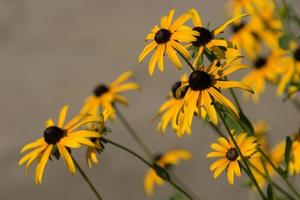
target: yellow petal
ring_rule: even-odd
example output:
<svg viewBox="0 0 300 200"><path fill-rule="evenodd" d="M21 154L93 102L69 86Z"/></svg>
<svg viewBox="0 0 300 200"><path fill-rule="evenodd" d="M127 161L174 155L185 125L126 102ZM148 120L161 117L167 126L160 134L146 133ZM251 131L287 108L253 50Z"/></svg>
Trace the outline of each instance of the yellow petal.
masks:
<svg viewBox="0 0 300 200"><path fill-rule="evenodd" d="M186 59L190 59L190 55L187 49L177 42L173 41L170 41L170 45L183 55Z"/></svg>
<svg viewBox="0 0 300 200"><path fill-rule="evenodd" d="M59 143L57 143L57 146L61 156L65 162L70 172L73 174L75 173L75 166L72 158L70 154L66 148L62 145Z"/></svg>
<svg viewBox="0 0 300 200"><path fill-rule="evenodd" d="M119 76L116 78L116 80L111 83L110 86L115 86L120 84L124 82L133 76L133 72L131 71L126 71L124 72Z"/></svg>
<svg viewBox="0 0 300 200"><path fill-rule="evenodd" d="M35 141L24 146L20 151L20 153L22 153L26 151L40 146L44 144L45 144L44 138L40 138Z"/></svg>
<svg viewBox="0 0 300 200"><path fill-rule="evenodd" d="M217 81L215 85L215 87L220 88L239 88L247 91L251 93L254 93L254 91L248 86L244 84L237 81Z"/></svg>
<svg viewBox="0 0 300 200"><path fill-rule="evenodd" d="M66 106L63 106L60 112L58 120L58 127L62 128L64 124L65 120L68 110L69 106L68 105L64 105Z"/></svg>
<svg viewBox="0 0 300 200"><path fill-rule="evenodd" d="M32 157L34 157L34 156L42 153L43 151L47 146L45 143L43 146L39 147L23 156L18 163L19 166L26 162L27 161Z"/></svg>
<svg viewBox="0 0 300 200"><path fill-rule="evenodd" d="M140 87L135 83L127 83L117 86L116 87L111 89L111 91L117 93L129 90L136 90Z"/></svg>
<svg viewBox="0 0 300 200"><path fill-rule="evenodd" d="M93 138L97 138L101 137L101 134L99 132L93 131L83 130L79 130L68 134L69 137L86 137Z"/></svg>
<svg viewBox="0 0 300 200"><path fill-rule="evenodd" d="M236 71L243 69L247 69L251 68L250 66L243 64L237 64L233 66L232 66L227 69L224 70L222 74L223 78L225 76L227 76Z"/></svg>
<svg viewBox="0 0 300 200"><path fill-rule="evenodd" d="M139 62L141 63L144 58L157 46L157 43L154 41L153 41L147 45L143 50L139 56L138 59Z"/></svg>
<svg viewBox="0 0 300 200"><path fill-rule="evenodd" d="M234 168L233 162L237 162L238 161L235 161L231 162L230 161L227 172L227 177L228 181L232 186L234 183Z"/></svg>
<svg viewBox="0 0 300 200"><path fill-rule="evenodd" d="M202 21L197 11L195 10L197 9L192 8L194 9L190 9L189 11L192 15L193 26L194 25L196 27L201 27L203 26Z"/></svg>
<svg viewBox="0 0 300 200"><path fill-rule="evenodd" d="M187 14L184 14L177 18L170 27L170 31L172 32L176 31L176 29L182 25L188 20L191 18L191 14L189 13L185 13Z"/></svg>
<svg viewBox="0 0 300 200"><path fill-rule="evenodd" d="M53 145L48 145L48 146L45 151L44 151L38 164L36 168L35 175L35 180L36 184L41 184L42 180L43 173L45 168L45 166L48 160L52 150Z"/></svg>
<svg viewBox="0 0 300 200"><path fill-rule="evenodd" d="M207 91L203 91L202 93L203 97L202 96L203 100L203 101L205 108L206 111L209 116L211 121L213 122L211 123L217 124L218 120L217 118L217 114L215 109L213 105L212 106L212 101L210 96L209 95Z"/></svg>
<svg viewBox="0 0 300 200"><path fill-rule="evenodd" d="M52 119L48 119L45 123L45 127L47 128L53 126L54 126L54 121Z"/></svg>
<svg viewBox="0 0 300 200"><path fill-rule="evenodd" d="M245 15L241 15L237 17L231 19L226 22L212 31L212 34L215 36L224 31L225 28L232 23L237 20L243 17L248 16L248 14L243 14Z"/></svg>
<svg viewBox="0 0 300 200"><path fill-rule="evenodd" d="M150 76L152 76L154 72L155 66L157 62L159 54L158 55L159 51L156 49L150 60L149 65L149 72ZM158 47L160 46L162 45L158 45Z"/></svg>
<svg viewBox="0 0 300 200"><path fill-rule="evenodd" d="M174 65L179 69L181 69L182 68L181 63L175 52L175 51L168 43L166 46L166 51L168 56L171 60Z"/></svg>

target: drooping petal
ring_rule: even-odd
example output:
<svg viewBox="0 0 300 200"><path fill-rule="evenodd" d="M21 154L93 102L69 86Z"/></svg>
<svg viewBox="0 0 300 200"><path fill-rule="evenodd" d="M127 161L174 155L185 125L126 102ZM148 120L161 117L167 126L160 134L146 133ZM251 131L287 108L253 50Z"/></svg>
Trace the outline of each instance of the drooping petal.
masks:
<svg viewBox="0 0 300 200"><path fill-rule="evenodd" d="M52 150L53 145L48 145L44 152L43 153L39 162L36 168L35 175L35 180L36 184L40 184L42 182L42 178L45 167L46 164L48 160Z"/></svg>
<svg viewBox="0 0 300 200"><path fill-rule="evenodd" d="M143 50L139 56L138 59L139 62L141 63L144 58L157 46L157 43L154 41L153 41L147 45Z"/></svg>
<svg viewBox="0 0 300 200"><path fill-rule="evenodd" d="M217 81L215 85L218 88L239 88L247 91L251 93L254 93L254 91L248 86L244 84L237 81Z"/></svg>
<svg viewBox="0 0 300 200"><path fill-rule="evenodd" d="M65 162L70 172L73 174L75 173L75 167L74 162L70 154L66 148L62 145L59 143L57 143L57 146L61 156Z"/></svg>
<svg viewBox="0 0 300 200"><path fill-rule="evenodd" d="M60 112L58 120L58 127L62 128L64 124L68 110L69 106L68 105L64 105L66 106L63 106Z"/></svg>
<svg viewBox="0 0 300 200"><path fill-rule="evenodd" d="M226 22L212 31L212 34L215 36L224 31L225 28L232 23L237 20L243 17L248 16L248 14L244 14L242 15L241 15L237 17L231 19Z"/></svg>

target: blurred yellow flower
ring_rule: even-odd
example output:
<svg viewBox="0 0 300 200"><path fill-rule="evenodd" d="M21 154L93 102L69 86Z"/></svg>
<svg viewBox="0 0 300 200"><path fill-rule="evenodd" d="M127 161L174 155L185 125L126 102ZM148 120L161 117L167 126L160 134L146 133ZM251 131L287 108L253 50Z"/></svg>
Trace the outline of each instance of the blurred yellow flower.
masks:
<svg viewBox="0 0 300 200"><path fill-rule="evenodd" d="M213 173L213 177L216 178L226 169L227 171L227 179L230 184L234 184L234 175L241 177L241 172L239 164L239 160L241 160L240 156L232 141L227 139L223 137L218 138L218 143L214 143L210 146L214 151L207 154L207 158L215 157L220 158L210 166L210 169ZM256 138L252 136L250 137L245 133L240 133L234 137L240 150L242 154L245 158L249 158L256 153L256 148L257 144L256 142Z"/></svg>
<svg viewBox="0 0 300 200"><path fill-rule="evenodd" d="M26 151L31 150L31 151L21 158L18 164L21 165L27 162L26 167L26 172L28 173L29 168L32 164L34 160L37 160L37 164L35 172L35 180L36 184L40 184L42 182L42 178L44 171L46 165L48 161L51 154L57 155L58 153L62 157L66 164L70 172L73 174L75 173L75 166L71 155L69 149L82 147L81 145L92 147L96 146L88 138L100 138L101 136L98 132L85 130L76 130L79 128L87 124L92 123L97 123L98 119L92 116L82 114L75 117L69 122L65 124L65 121L68 109L68 106L64 106L61 110L59 116L57 125L55 125L53 120L49 119L46 123L46 128L44 131L44 137L40 138L33 142L26 145L21 149L21 153Z"/></svg>
<svg viewBox="0 0 300 200"><path fill-rule="evenodd" d="M190 55L188 51L181 43L188 43L196 40L195 36L199 35L197 32L186 26L183 26L184 23L191 18L191 13L186 13L177 18L172 24L172 22L175 9L172 9L167 16L162 16L160 26L155 25L150 34L146 35L146 41L151 40L152 42L147 45L140 54L138 58L139 62L142 62L149 53L154 50L154 52L150 60L149 65L149 74L153 75L156 64L157 63L160 71L164 71L164 58L165 52L171 60L174 65L179 69L183 68L182 67L181 63L176 53L176 51L180 52L186 59L190 59Z"/></svg>
<svg viewBox="0 0 300 200"><path fill-rule="evenodd" d="M280 51L271 54L267 57L262 57L264 56L259 57L255 60L253 69L241 80L241 82L250 86L254 91L254 95L252 95L252 98L254 102L259 102L260 98L260 96L264 93L265 89L266 81L272 82L273 83L277 80L279 75L283 72L285 65L286 59L285 61L284 53ZM247 97L249 96L248 93L244 92L244 96Z"/></svg>
<svg viewBox="0 0 300 200"><path fill-rule="evenodd" d="M190 160L192 156L190 152L186 150L180 149L176 149L167 152L161 155L157 155L154 159L154 162L159 166L164 168L168 168L172 166L177 165L182 160ZM146 174L144 180L144 188L147 195L153 195L154 191L154 185L162 186L164 184L164 180L159 177L153 169L149 169Z"/></svg>
<svg viewBox="0 0 300 200"><path fill-rule="evenodd" d="M117 79L110 84L109 85L103 84L98 85L94 90L94 95L87 97L84 104L81 109L81 113L88 113L96 117L99 112L103 112L105 116L106 115L110 115L108 116L112 119L116 118L115 117L114 106L114 103L120 103L124 105L128 104L127 100L121 93L125 91L132 90L136 90L140 87L135 83L131 82L123 83L133 76L133 74L131 71L127 71L123 73L117 78Z"/></svg>
<svg viewBox="0 0 300 200"><path fill-rule="evenodd" d="M291 156L291 160L289 164L289 168L290 174L294 175L296 174L300 174L300 133L296 133L292 145Z"/></svg>

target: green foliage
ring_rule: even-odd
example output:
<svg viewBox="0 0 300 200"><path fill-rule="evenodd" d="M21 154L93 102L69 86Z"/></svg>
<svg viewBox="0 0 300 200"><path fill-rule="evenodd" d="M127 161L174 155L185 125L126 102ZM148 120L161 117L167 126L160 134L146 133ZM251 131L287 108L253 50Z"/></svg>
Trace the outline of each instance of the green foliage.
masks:
<svg viewBox="0 0 300 200"><path fill-rule="evenodd" d="M279 41L279 46L284 50L288 50L289 48L290 43L292 38L290 34L287 33L285 34L280 37L278 43Z"/></svg>
<svg viewBox="0 0 300 200"><path fill-rule="evenodd" d="M285 152L284 156L286 168L286 171L288 171L290 159L292 144L292 140L288 135L286 138Z"/></svg>
<svg viewBox="0 0 300 200"><path fill-rule="evenodd" d="M163 180L168 181L170 180L170 176L166 169L162 167L158 166L160 165L155 164L154 163L153 168L158 176L163 179Z"/></svg>
<svg viewBox="0 0 300 200"><path fill-rule="evenodd" d="M267 190L267 199L270 200L274 200L273 194L273 190L271 185L269 184L268 183Z"/></svg>

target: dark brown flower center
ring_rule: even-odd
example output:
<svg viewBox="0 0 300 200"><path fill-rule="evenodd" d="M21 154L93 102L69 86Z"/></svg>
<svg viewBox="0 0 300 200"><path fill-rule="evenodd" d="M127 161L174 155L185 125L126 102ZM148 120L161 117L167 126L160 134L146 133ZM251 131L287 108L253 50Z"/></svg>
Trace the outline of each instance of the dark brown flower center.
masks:
<svg viewBox="0 0 300 200"><path fill-rule="evenodd" d="M50 144L54 144L58 143L61 139L62 138L64 137L64 130L58 127L54 126L49 126L51 127L46 128L44 132L44 139L46 142L46 143Z"/></svg>
<svg viewBox="0 0 300 200"><path fill-rule="evenodd" d="M194 27L193 30L198 32L201 34L198 36L196 36L197 41L192 42L193 45L199 47L207 44L208 43L214 38L212 33L207 29L202 27Z"/></svg>
<svg viewBox="0 0 300 200"><path fill-rule="evenodd" d="M294 52L294 58L295 60L300 62L300 47L298 47Z"/></svg>
<svg viewBox="0 0 300 200"><path fill-rule="evenodd" d="M97 97L99 97L110 90L109 89L105 84L101 84L94 89L94 95Z"/></svg>
<svg viewBox="0 0 300 200"><path fill-rule="evenodd" d="M231 161L235 161L237 159L239 155L236 149L234 148L230 148L226 153L226 158Z"/></svg>
<svg viewBox="0 0 300 200"><path fill-rule="evenodd" d="M231 28L232 32L235 33L239 32L244 26L245 28L245 24L246 23L242 22L238 24L233 24Z"/></svg>
<svg viewBox="0 0 300 200"><path fill-rule="evenodd" d="M259 57L259 59L258 57L254 63L255 68L258 69L259 69L265 66L267 62L267 60L263 57Z"/></svg>
<svg viewBox="0 0 300 200"><path fill-rule="evenodd" d="M207 73L203 71L194 71L190 74L189 79L189 87L193 90L203 90L207 89L212 86L213 81L210 75Z"/></svg>
<svg viewBox="0 0 300 200"><path fill-rule="evenodd" d="M171 32L169 30L165 29L161 29L155 34L155 38L154 38L157 43L157 44L161 44L165 43L169 41L171 37Z"/></svg>
<svg viewBox="0 0 300 200"><path fill-rule="evenodd" d="M185 95L188 89L188 87L181 88L179 92L177 92L178 97L177 95L176 97L176 92L181 86L181 82L179 81L175 83L172 87L172 93L174 98L178 99L182 99Z"/></svg>

